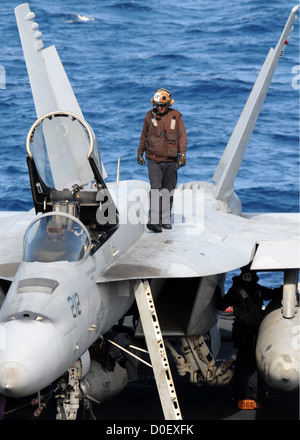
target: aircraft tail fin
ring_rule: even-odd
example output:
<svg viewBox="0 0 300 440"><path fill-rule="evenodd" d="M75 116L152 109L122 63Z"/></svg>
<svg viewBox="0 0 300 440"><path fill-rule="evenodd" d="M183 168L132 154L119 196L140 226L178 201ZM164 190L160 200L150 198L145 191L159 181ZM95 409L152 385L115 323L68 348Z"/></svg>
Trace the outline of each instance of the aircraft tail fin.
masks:
<svg viewBox="0 0 300 440"><path fill-rule="evenodd" d="M79 106L60 59L54 46L44 49L44 45L41 38L42 34L39 30L39 25L34 20L36 15L30 9L27 2L15 8L15 13L21 41L31 87L37 115L38 118L53 111L59 110L63 110L71 112L83 117Z"/></svg>
<svg viewBox="0 0 300 440"><path fill-rule="evenodd" d="M15 8L15 13L30 83L35 106L38 119L49 113L60 111L72 113L84 119L82 112L65 71L55 47L51 46L45 49L41 38L42 34L39 30L39 25L34 20L36 15L30 9L27 2ZM101 160L99 158L102 177L107 178L107 173Z"/></svg>
<svg viewBox="0 0 300 440"><path fill-rule="evenodd" d="M249 141L268 90L271 81L279 60L282 55L290 33L293 29L293 24L297 17L297 12L300 6L295 6L292 10L279 40L275 49L271 48L242 112L228 143L212 179L216 184L214 192L215 198L227 202L229 201L233 192L233 185Z"/></svg>

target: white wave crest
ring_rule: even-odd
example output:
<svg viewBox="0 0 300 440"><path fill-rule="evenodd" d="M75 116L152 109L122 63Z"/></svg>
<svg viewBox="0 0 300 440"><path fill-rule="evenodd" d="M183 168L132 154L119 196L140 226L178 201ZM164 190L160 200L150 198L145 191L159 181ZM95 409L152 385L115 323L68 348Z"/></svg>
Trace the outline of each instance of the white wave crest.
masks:
<svg viewBox="0 0 300 440"><path fill-rule="evenodd" d="M94 21L95 19L94 17L86 16L87 15L76 14L72 14L66 18L65 23L74 23L85 22Z"/></svg>

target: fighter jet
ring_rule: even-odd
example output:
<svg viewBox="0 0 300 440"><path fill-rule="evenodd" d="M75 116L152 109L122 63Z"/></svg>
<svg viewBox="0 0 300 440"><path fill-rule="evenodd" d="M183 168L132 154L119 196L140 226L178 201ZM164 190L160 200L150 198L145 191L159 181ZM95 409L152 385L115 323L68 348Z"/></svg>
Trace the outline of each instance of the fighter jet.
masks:
<svg viewBox="0 0 300 440"><path fill-rule="evenodd" d="M58 410L57 419L76 419L81 399L102 402L118 393L128 382L127 370L117 362L107 366L107 343L136 356L137 350L106 335L127 316L136 316L138 322L134 327L136 337L145 338L165 419L179 421L182 417L168 360L167 348L174 356L179 374L188 374L191 382L216 384L228 382L233 375L229 365L215 363L220 344L214 293L218 285L223 292L226 273L249 264L254 271L284 271L282 299L263 320L258 337L256 357L260 371L267 384L282 390L295 390L299 384L299 301L297 287L299 263L299 214L244 214L238 197L234 190L234 181L278 62L283 53L297 14L298 6L293 8L275 48L271 48L219 163L211 182L197 181L179 185L174 192L173 228L156 235L147 229L149 202L149 183L137 180L106 183L106 174L95 135L81 111L55 47L44 48L35 14L23 3L15 12L38 120L30 127L26 142L27 158L34 208L28 212L2 212L0 219L1 246L0 251L1 306L0 315L0 393L14 397L30 396L50 386L57 387ZM179 343L180 354L170 342L175 340Z"/></svg>

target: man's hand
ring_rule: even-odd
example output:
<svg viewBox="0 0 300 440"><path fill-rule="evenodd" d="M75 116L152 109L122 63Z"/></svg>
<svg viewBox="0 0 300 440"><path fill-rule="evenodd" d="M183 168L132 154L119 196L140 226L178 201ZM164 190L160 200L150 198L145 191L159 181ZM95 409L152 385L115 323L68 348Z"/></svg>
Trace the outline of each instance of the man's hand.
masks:
<svg viewBox="0 0 300 440"><path fill-rule="evenodd" d="M186 164L186 159L185 155L180 155L179 159L178 159L176 167L177 167L177 169L181 168L182 167Z"/></svg>
<svg viewBox="0 0 300 440"><path fill-rule="evenodd" d="M142 154L138 154L137 157L137 161L139 165L145 165L145 161Z"/></svg>

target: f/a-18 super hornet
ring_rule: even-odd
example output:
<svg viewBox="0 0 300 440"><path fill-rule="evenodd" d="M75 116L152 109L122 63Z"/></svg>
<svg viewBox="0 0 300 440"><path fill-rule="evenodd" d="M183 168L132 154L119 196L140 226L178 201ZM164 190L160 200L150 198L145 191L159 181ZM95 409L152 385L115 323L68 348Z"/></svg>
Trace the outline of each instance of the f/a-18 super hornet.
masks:
<svg viewBox="0 0 300 440"><path fill-rule="evenodd" d="M281 302L267 313L260 326L256 354L258 367L263 378L270 386L289 391L299 386L299 311L297 285L299 262L299 218L298 214L244 214L238 197L234 190L234 181L278 62L282 55L299 7L294 7L275 48L271 48L215 172L211 182L197 181L180 185L175 189L173 205L174 227L157 235L147 229L149 183L137 180L106 183L106 174L94 132L83 116L55 47L44 48L35 14L23 3L15 12L38 120L30 128L26 142L27 158L34 208L28 212L2 212L0 219L0 271L2 304L0 312L0 393L16 398L37 393L53 384L59 383L57 419L75 419L81 398L100 402L118 393L128 382L127 370L116 361L108 369L107 341L124 349L121 338L104 336L115 334L125 315L137 316L135 335L145 339L155 377L165 419L178 420L182 417L169 365L166 348L174 355L180 374L189 374L193 383L227 383L233 372L215 361L220 345L218 318L214 297L217 286L224 292L225 273L247 265L257 271L282 271L284 275ZM126 355L133 351L128 343ZM177 340L175 349L170 341Z"/></svg>

